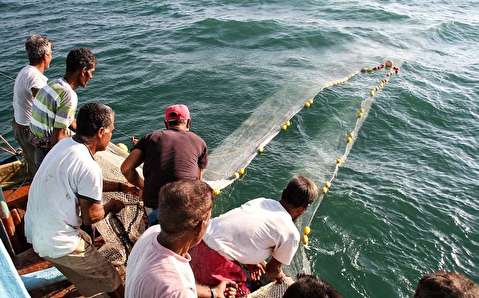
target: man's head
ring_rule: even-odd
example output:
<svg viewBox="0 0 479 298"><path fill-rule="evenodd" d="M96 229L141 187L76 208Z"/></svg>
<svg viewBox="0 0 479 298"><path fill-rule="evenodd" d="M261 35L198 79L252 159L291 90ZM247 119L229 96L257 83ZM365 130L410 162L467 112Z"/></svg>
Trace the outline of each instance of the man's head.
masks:
<svg viewBox="0 0 479 298"><path fill-rule="evenodd" d="M297 275L297 281L290 286L289 286L284 295L283 298L341 298L342 296L328 283L312 275L302 274Z"/></svg>
<svg viewBox="0 0 479 298"><path fill-rule="evenodd" d="M77 129L76 133L80 136L94 141L96 146L96 151L101 151L105 150L108 144L111 139L114 128L114 112L109 106L99 103L87 103L80 108L77 118Z"/></svg>
<svg viewBox="0 0 479 298"><path fill-rule="evenodd" d="M96 58L89 48L75 48L70 51L67 56L66 63L66 74L73 77L76 81L76 84L85 88L88 82L88 81L92 79L95 71L96 65Z"/></svg>
<svg viewBox="0 0 479 298"><path fill-rule="evenodd" d="M182 104L176 104L174 105L168 106L165 110L165 124L166 128L177 127L184 127L188 129L191 127L191 119L189 111L187 106Z"/></svg>
<svg viewBox="0 0 479 298"><path fill-rule="evenodd" d="M53 43L46 37L48 36L34 34L28 37L25 43L25 47L29 60L30 64L35 66L43 63L45 64L45 68L48 68L52 59Z"/></svg>
<svg viewBox="0 0 479 298"><path fill-rule="evenodd" d="M420 280L417 286L414 298L424 298L428 297L445 298L468 298L479 297L479 286L463 275L455 272L438 271L434 273L424 275Z"/></svg>
<svg viewBox="0 0 479 298"><path fill-rule="evenodd" d="M209 185L199 180L183 180L172 182L165 185L161 188L159 196L159 222L162 232L177 238L187 237L190 242L194 245L198 243L203 237L206 230L207 224L210 218L213 205L213 191Z"/></svg>
<svg viewBox="0 0 479 298"><path fill-rule="evenodd" d="M304 213L307 208L318 196L318 188L315 183L311 180L303 176L296 176L291 179L282 193L281 200L282 204L292 216L293 220L297 218Z"/></svg>

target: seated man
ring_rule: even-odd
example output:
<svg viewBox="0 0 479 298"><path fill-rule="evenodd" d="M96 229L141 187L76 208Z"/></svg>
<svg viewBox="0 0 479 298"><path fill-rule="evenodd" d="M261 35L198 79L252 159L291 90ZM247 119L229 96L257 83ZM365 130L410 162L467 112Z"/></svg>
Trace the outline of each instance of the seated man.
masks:
<svg viewBox="0 0 479 298"><path fill-rule="evenodd" d="M79 110L77 133L73 138L64 138L48 153L34 178L30 188L25 218L25 235L35 251L42 257L48 260L71 281L82 295L91 296L106 292L116 297L122 297L124 289L119 275L113 266L99 254L88 235L79 228L82 224L89 225L102 219L110 212L118 212L124 207L123 202L111 199L107 204L102 204L102 191L122 191L137 194L136 188L119 182L102 181L102 172L93 157L96 152L105 150L111 138L114 127L114 114L110 107L97 103L88 103Z"/></svg>
<svg viewBox="0 0 479 298"><path fill-rule="evenodd" d="M210 217L213 204L213 198L212 189L205 183L198 180L194 181L183 180L169 183L162 187L159 196L159 225L152 226L141 236L134 246L128 261L126 279L126 297L155 297L160 298L183 297L187 298L206 297L224 297L226 281L215 288L211 288L195 285L195 279L189 263L190 259L188 252L192 246L196 245L203 237ZM235 292L233 290L228 296L234 297Z"/></svg>
<svg viewBox="0 0 479 298"><path fill-rule="evenodd" d="M455 272L438 271L434 273L425 275L420 279L415 292L414 298L428 298L432 297L437 298L474 298L479 297L479 286L463 275Z"/></svg>
<svg viewBox="0 0 479 298"><path fill-rule="evenodd" d="M247 278L240 264L253 265L252 275L253 279L257 278L259 273L265 269L269 279L281 281L284 276L282 265L289 265L299 245L300 235L294 222L318 196L318 189L314 182L302 176L296 176L291 180L283 191L280 201L263 198L252 200L241 206L211 220L203 241L190 252L192 258L191 265L198 284L213 285L224 279L229 279L238 283L238 291L241 296L250 292L245 284ZM262 264L269 256L271 258L265 268Z"/></svg>
<svg viewBox="0 0 479 298"><path fill-rule="evenodd" d="M288 287L288 288L282 298L341 298L342 296L328 283L312 275L302 274L298 274L297 281Z"/></svg>

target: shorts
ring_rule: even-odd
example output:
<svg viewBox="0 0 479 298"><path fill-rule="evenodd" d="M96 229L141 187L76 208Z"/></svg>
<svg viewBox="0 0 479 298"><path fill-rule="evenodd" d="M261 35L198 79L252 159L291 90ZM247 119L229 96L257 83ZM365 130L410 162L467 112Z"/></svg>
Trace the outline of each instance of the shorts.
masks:
<svg viewBox="0 0 479 298"><path fill-rule="evenodd" d="M57 258L51 258L45 257L45 259L53 263L54 266L67 277L69 281L73 283L81 294L85 296L92 296L104 293L112 292L122 285L122 282L119 274L112 264L107 261L97 250L93 245L90 237L85 232L80 230L80 242L77 248L71 254Z"/></svg>

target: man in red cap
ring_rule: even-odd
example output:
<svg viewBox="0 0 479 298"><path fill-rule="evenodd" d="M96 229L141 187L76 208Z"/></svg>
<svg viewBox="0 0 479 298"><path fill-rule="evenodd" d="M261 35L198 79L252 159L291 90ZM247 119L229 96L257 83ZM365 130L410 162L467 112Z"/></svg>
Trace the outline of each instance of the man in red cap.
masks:
<svg viewBox="0 0 479 298"><path fill-rule="evenodd" d="M201 180L203 171L206 167L208 162L207 147L206 143L197 135L190 131L191 125L191 118L187 105L175 104L166 108L165 113L165 123L166 129L161 130L157 130L141 138L121 166L121 171L128 181L143 190L143 199L149 213L148 217L150 225L156 224L158 217L158 194L161 187L167 183L179 180ZM143 171L144 179L140 176L136 170L144 162Z"/></svg>

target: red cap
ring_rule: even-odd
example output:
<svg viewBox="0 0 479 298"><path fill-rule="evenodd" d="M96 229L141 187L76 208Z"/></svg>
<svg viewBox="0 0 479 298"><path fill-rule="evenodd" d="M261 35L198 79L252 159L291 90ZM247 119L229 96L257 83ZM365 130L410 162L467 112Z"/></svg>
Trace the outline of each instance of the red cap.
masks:
<svg viewBox="0 0 479 298"><path fill-rule="evenodd" d="M189 120L190 118L190 114L187 106L182 104L175 104L177 105L172 105L167 107L165 110L165 119L167 122L172 121L185 120Z"/></svg>

